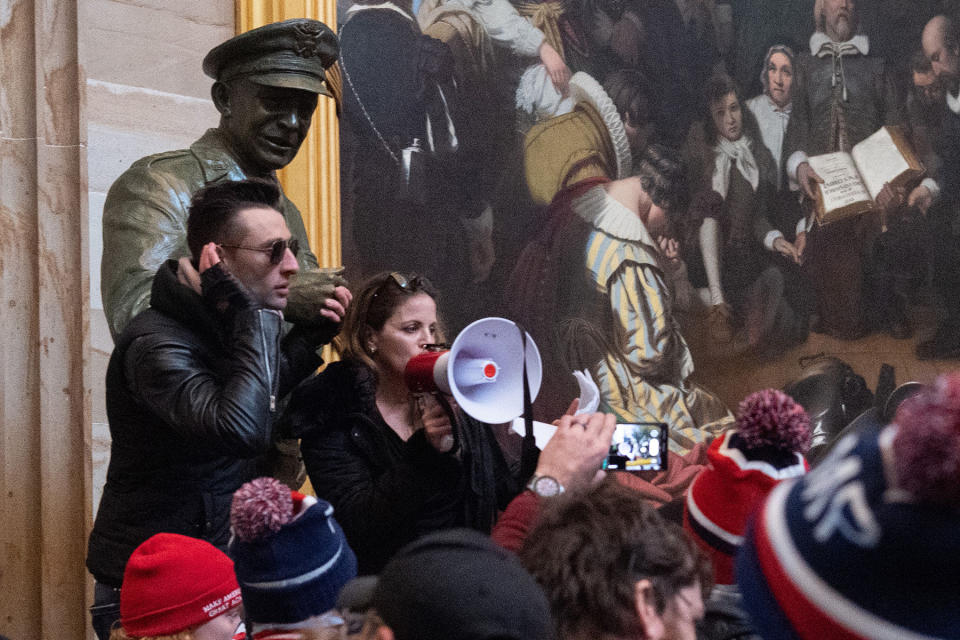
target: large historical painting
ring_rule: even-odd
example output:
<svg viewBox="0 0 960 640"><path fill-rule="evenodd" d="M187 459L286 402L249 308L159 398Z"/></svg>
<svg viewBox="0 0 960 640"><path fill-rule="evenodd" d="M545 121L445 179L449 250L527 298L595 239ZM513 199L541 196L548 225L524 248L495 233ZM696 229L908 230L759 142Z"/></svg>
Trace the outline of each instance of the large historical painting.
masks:
<svg viewBox="0 0 960 640"><path fill-rule="evenodd" d="M683 429L708 426L751 389L784 384L804 373L800 361L822 353L841 357L873 385L880 362L893 363L898 381L931 377L954 364L928 343L949 308L949 289L940 275L935 220L950 218L956 203L949 198L930 199L917 181L879 195L872 212L821 228L803 191L804 158L848 149L886 124L899 127L933 179L944 165L935 148L945 105L943 90L916 56L926 20L951 6L941 0L482 0L396 0L338 4L343 99L341 120L343 243L348 276L355 282L382 270L426 275L438 287L449 338L474 319L497 314L524 322L545 352L546 384L537 412L547 418L577 392L572 369L589 369L607 404L624 421L667 420ZM650 170L639 206L617 204L612 184ZM653 212L666 210L666 227L654 227Z"/></svg>

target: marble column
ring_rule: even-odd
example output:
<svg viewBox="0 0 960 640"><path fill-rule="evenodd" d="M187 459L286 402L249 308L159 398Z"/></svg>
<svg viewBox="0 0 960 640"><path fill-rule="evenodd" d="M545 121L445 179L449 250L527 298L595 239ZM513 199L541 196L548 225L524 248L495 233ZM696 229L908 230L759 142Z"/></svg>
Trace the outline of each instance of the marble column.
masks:
<svg viewBox="0 0 960 640"><path fill-rule="evenodd" d="M77 54L77 0L3 0L0 4L0 328L0 527L0 629L12 638L82 638L86 637L84 548L91 505L88 497L90 393L86 383L88 304L85 144L81 111L82 90Z"/></svg>

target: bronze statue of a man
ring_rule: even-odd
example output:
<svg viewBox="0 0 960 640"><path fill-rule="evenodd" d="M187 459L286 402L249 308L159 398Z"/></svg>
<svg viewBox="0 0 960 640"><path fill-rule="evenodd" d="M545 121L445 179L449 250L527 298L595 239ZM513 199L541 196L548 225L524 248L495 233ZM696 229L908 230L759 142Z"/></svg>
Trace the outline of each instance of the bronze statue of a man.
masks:
<svg viewBox="0 0 960 640"><path fill-rule="evenodd" d="M203 61L203 71L214 80L211 97L221 115L218 127L210 129L187 149L156 154L138 160L114 182L107 196L103 218L102 296L111 333L115 339L132 317L149 306L153 276L166 259L191 255L186 243L187 210L192 195L204 186L223 181L255 177L275 179L275 171L291 163L307 133L320 94L331 95L326 86L326 70L338 59L338 37L323 23L308 19L294 19L267 25L232 38L211 50ZM291 233L303 249L298 258L302 273L318 267L316 256L309 250L304 222L297 207L283 195L281 208ZM333 282L327 277L320 295L333 296ZM305 277L301 285L317 287L317 282ZM287 319L298 312L291 307ZM302 297L291 293L291 301Z"/></svg>

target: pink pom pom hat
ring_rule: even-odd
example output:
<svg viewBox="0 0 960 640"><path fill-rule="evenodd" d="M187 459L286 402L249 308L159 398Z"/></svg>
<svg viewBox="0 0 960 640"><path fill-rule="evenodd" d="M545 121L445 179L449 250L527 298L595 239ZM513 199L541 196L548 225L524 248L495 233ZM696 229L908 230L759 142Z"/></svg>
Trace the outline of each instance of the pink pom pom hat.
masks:
<svg viewBox="0 0 960 640"><path fill-rule="evenodd" d="M684 512L684 526L697 544L712 559L715 583L728 585L734 583L734 558L743 538L749 517L775 485L781 481L803 475L809 468L803 456L810 444L810 426L806 412L785 393L770 389L749 395L738 407L736 427L727 431L714 440L707 452L709 464L693 481L687 493Z"/></svg>
<svg viewBox="0 0 960 640"><path fill-rule="evenodd" d="M339 525L333 517L333 508L329 503L290 490L274 478L258 478L242 486L234 495L231 508L231 522L233 536L228 547L242 592L246 619L258 627L276 625L296 625L334 609L339 590L357 574L357 561Z"/></svg>

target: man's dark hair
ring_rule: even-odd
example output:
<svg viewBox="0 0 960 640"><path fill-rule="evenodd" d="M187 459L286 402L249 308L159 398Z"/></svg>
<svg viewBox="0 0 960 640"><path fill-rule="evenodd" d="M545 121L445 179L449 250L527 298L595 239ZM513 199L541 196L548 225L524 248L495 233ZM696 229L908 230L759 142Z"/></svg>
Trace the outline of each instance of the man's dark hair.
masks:
<svg viewBox="0 0 960 640"><path fill-rule="evenodd" d="M652 583L656 610L661 614L679 591L699 582L704 595L711 589L710 563L678 525L665 521L637 492L609 479L582 493L569 494L546 506L536 527L530 533L520 554L522 562L543 587L548 597L560 637L599 637L603 635L630 636L638 631L635 595L635 583L646 578Z"/></svg>
<svg viewBox="0 0 960 640"><path fill-rule="evenodd" d="M644 190L655 204L669 212L683 208L688 192L686 181L686 169L679 153L663 145L654 144L648 146L643 152L635 169L635 174L641 178L641 184Z"/></svg>
<svg viewBox="0 0 960 640"><path fill-rule="evenodd" d="M637 127L643 127L651 118L648 97L650 90L650 83L640 71L629 69L620 69L606 75L603 81L603 89L611 99L620 115L626 114L629 116L631 125Z"/></svg>
<svg viewBox="0 0 960 640"><path fill-rule="evenodd" d="M729 76L725 74L718 74L711 77L706 84L705 93L705 106L709 110L712 103L721 99L730 93L734 93L739 101L741 97L740 91L736 82Z"/></svg>
<svg viewBox="0 0 960 640"><path fill-rule="evenodd" d="M268 207L280 211L280 189L274 182L258 179L249 179L241 181L227 181L208 186L195 193L191 201L187 223L187 243L194 260L198 260L204 246L211 242L223 243L240 241L238 237L240 230L236 220L237 214L244 209Z"/></svg>

